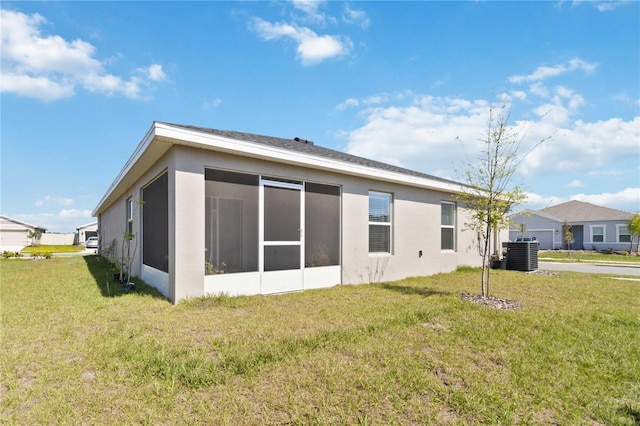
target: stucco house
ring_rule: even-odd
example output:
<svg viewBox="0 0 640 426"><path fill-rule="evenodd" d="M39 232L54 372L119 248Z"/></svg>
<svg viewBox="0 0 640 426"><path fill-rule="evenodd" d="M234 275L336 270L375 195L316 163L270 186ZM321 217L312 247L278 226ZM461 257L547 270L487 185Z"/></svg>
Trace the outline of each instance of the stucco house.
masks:
<svg viewBox="0 0 640 426"><path fill-rule="evenodd" d="M45 228L27 223L4 215L0 215L0 252L7 251L20 251L25 247L30 245L39 243L40 235L46 232ZM37 233L38 236L30 237L33 233Z"/></svg>
<svg viewBox="0 0 640 426"><path fill-rule="evenodd" d="M84 244L89 237L98 237L98 221L94 221L77 227L76 230L77 240L77 244Z"/></svg>
<svg viewBox="0 0 640 426"><path fill-rule="evenodd" d="M627 212L596 205L590 203L574 200L535 211L527 210L512 216L512 224L509 235L510 239L514 240L520 236L536 237L541 249L567 249L563 236L563 227L565 223L570 226L574 241L570 248L577 250L581 249L602 251L612 249L616 251L629 250L631 242L631 237L627 224L634 214Z"/></svg>
<svg viewBox="0 0 640 426"><path fill-rule="evenodd" d="M93 212L98 219L100 252L120 252L124 236L131 237L132 273L158 289L173 302L209 294L249 295L278 293L348 284L375 282L452 271L460 265L481 265L476 233L463 227L467 213L455 200L454 194L462 189L459 183L328 149L301 138L286 139L238 132L154 122ZM495 238L507 241L506 231Z"/></svg>

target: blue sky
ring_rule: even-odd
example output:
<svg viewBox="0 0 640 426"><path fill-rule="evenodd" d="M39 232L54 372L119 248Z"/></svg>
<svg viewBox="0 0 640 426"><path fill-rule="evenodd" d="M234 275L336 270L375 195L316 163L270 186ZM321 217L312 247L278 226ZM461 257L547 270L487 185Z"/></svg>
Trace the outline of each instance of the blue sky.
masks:
<svg viewBox="0 0 640 426"><path fill-rule="evenodd" d="M76 227L94 220L90 214L154 120L290 138L301 137L320 145L452 179L460 179L455 170L478 154L478 142L486 128L489 105L512 104L511 123L522 137L522 152L544 137L553 137L528 155L513 180L529 193L528 203L519 207L537 209L574 199L632 212L640 210L640 2L558 2L355 2L319 1L195 2L2 2L1 152L0 213L59 232L74 231Z"/></svg>

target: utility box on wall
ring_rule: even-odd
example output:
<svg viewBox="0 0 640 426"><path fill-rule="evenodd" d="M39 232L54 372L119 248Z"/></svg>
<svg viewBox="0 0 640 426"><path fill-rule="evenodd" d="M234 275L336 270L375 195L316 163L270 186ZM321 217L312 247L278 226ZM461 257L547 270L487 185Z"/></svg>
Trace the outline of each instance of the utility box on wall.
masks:
<svg viewBox="0 0 640 426"><path fill-rule="evenodd" d="M511 242L507 243L507 264L506 266L507 270L527 271L533 271L538 269L538 254L539 246L538 242L534 241L532 242L529 241L525 242Z"/></svg>

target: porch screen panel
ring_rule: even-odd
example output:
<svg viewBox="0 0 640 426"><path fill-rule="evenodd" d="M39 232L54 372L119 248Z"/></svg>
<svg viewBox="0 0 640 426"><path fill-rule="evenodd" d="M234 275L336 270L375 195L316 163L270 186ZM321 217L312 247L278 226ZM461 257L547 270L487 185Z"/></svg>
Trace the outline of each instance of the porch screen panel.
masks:
<svg viewBox="0 0 640 426"><path fill-rule="evenodd" d="M143 264L168 273L168 175L165 173L142 190L142 196L143 200L142 209L142 241Z"/></svg>
<svg viewBox="0 0 640 426"><path fill-rule="evenodd" d="M264 271L270 271L289 270L300 269L300 246L290 245L292 246L264 246Z"/></svg>
<svg viewBox="0 0 640 426"><path fill-rule="evenodd" d="M266 186L264 188L264 224L265 230L264 241L300 241L300 191L298 190Z"/></svg>
<svg viewBox="0 0 640 426"><path fill-rule="evenodd" d="M331 266L340 264L340 187L313 183L306 183L305 188L305 267Z"/></svg>
<svg viewBox="0 0 640 426"><path fill-rule="evenodd" d="M205 174L205 274L249 272L258 271L258 210L259 196L258 176L212 169L206 169Z"/></svg>

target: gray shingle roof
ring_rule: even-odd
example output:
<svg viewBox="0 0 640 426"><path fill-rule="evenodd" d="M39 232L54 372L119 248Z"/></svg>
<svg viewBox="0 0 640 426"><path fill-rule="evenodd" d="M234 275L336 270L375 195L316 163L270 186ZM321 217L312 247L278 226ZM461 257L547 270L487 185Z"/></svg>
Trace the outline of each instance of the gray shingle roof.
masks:
<svg viewBox="0 0 640 426"><path fill-rule="evenodd" d="M631 213L574 200L539 210L538 212L557 218L563 221L572 222L607 220L628 220L635 216Z"/></svg>
<svg viewBox="0 0 640 426"><path fill-rule="evenodd" d="M163 123L168 125L227 138L258 143L310 155L331 159L381 170L399 173L411 176L420 177L438 181L452 183L460 185L460 183L424 173L352 155L339 151L326 148L316 145L312 142L302 139L298 140L259 135L241 132L199 127L190 125L184 125L169 123Z"/></svg>

